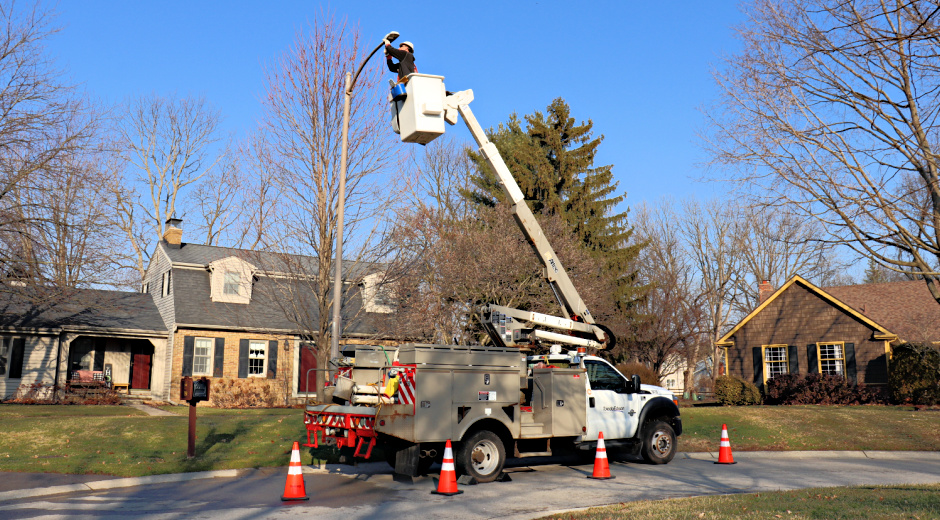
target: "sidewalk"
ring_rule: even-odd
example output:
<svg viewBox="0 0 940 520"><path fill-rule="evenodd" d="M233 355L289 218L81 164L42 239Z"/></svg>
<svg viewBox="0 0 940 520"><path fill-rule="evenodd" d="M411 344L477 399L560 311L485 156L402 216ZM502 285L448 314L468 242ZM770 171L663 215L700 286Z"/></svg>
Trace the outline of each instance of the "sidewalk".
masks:
<svg viewBox="0 0 940 520"><path fill-rule="evenodd" d="M236 477L259 470L250 468L238 470L224 470L127 478L110 477L101 475L77 475L34 473L0 473L0 502L81 491L94 491L162 483L183 482L201 479ZM786 459L856 459L931 460L940 461L940 452L886 451L768 451L750 452L740 451L734 453L735 461ZM334 474L367 475L392 472L385 462L366 462L354 466L337 464L323 465L318 467L303 466L304 474L329 473ZM679 452L675 459L718 460L718 452ZM286 476L286 466L283 470Z"/></svg>

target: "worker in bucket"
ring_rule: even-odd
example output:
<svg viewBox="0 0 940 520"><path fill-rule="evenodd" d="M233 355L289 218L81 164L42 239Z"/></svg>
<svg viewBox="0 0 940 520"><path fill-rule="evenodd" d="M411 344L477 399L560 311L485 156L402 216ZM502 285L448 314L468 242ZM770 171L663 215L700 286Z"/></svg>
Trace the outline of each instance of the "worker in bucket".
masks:
<svg viewBox="0 0 940 520"><path fill-rule="evenodd" d="M414 48L412 43L407 41L400 44L398 49L393 48L390 44L388 40L385 40L385 52L387 65L389 70L398 74L398 82L403 83L407 82L407 76L413 73L417 72L414 55ZM398 59L398 63L393 63L392 58Z"/></svg>

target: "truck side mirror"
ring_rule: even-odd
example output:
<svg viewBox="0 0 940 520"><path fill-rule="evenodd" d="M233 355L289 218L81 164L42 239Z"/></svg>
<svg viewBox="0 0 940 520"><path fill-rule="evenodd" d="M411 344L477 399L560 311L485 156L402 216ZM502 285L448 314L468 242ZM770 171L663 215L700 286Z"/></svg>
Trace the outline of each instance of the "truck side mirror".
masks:
<svg viewBox="0 0 940 520"><path fill-rule="evenodd" d="M639 375L635 374L633 374L631 378L631 379L633 383L633 392L636 393L640 393L641 391L641 380Z"/></svg>

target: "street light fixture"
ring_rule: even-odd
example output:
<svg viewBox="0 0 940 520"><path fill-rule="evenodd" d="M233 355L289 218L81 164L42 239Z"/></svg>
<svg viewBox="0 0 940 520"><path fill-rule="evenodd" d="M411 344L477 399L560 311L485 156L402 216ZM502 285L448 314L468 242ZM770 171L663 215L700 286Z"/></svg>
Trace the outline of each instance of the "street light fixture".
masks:
<svg viewBox="0 0 940 520"><path fill-rule="evenodd" d="M341 320L342 285L342 262L345 190L345 183L347 170L348 134L351 99L355 83L366 64L377 51L385 46L385 41L391 42L399 37L399 32L391 31L385 36L383 40L361 63L353 76L347 71L345 79L342 140L338 202L337 203L337 219L336 256L334 264L333 317L332 323L330 359L339 358L339 339L342 331Z"/></svg>

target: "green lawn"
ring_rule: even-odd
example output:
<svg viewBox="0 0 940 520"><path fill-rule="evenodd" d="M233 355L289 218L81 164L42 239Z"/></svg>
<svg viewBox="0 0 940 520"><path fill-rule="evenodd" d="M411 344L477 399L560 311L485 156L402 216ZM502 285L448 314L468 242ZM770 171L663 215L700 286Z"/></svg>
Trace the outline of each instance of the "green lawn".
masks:
<svg viewBox="0 0 940 520"><path fill-rule="evenodd" d="M543 519L564 520L598 520L631 519L661 520L772 519L780 518L790 520L821 519L877 519L881 520L908 519L940 519L940 485L901 486L834 488L821 488L753 494L713 496L666 500L633 502L546 517Z"/></svg>
<svg viewBox="0 0 940 520"><path fill-rule="evenodd" d="M286 466L293 441L306 441L301 409L222 410L199 406L197 410L197 456L191 460L186 459L188 417L188 406L163 407L178 416L172 417L152 417L127 406L51 406L0 405L0 423L4 426L0 439L0 471L95 473L129 476L236 468ZM795 407L682 407L684 431L678 442L681 451L717 451L721 424L727 423L733 451L772 450L915 450L940 451L940 411L915 411L910 407L861 406L855 407L799 406ZM323 448L317 451L303 448L302 463L309 464L313 459L334 461L339 458L336 450Z"/></svg>
<svg viewBox="0 0 940 520"><path fill-rule="evenodd" d="M733 451L866 450L940 451L940 410L915 411L913 407L869 406L764 406L730 407L713 406L709 407L685 407L680 409L684 428L679 444L682 451L717 451L722 424L727 424Z"/></svg>
<svg viewBox="0 0 940 520"><path fill-rule="evenodd" d="M130 476L237 468L282 466L288 463L292 441L305 441L301 409L246 410L221 410L199 407L197 411L197 429L196 458L187 460L188 407L174 407L179 417L151 417L130 407L80 406L40 406L0 405L0 417L4 432L0 439L0 471L49 472ZM310 463L312 456L305 448L304 463Z"/></svg>

